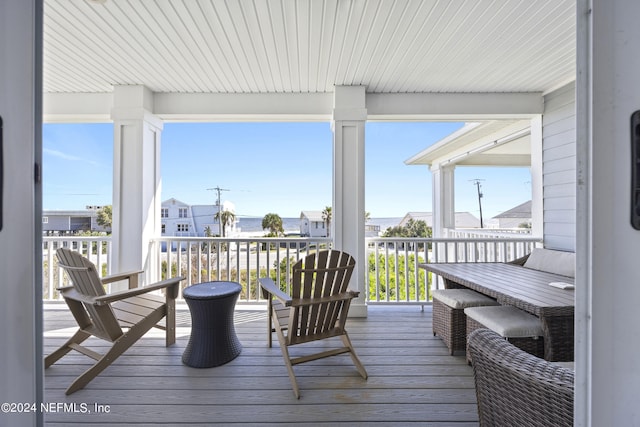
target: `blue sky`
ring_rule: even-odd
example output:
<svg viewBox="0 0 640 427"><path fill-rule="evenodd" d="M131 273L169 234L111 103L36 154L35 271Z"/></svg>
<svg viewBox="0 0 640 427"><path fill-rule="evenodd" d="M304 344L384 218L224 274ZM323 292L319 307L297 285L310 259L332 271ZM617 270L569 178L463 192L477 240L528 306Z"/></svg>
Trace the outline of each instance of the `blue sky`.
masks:
<svg viewBox="0 0 640 427"><path fill-rule="evenodd" d="M301 210L320 210L331 204L332 133L328 122L300 123L165 123L162 135L162 199L175 198L190 204L213 204L217 194L210 189L218 186L229 191L222 192L222 199L234 202L237 215L261 217L273 211L283 217L297 217ZM426 166L406 166L404 161L459 128L461 123L391 122L368 122L365 131L366 210L374 217L400 217L411 211L431 211L431 174ZM87 205L112 204L113 130L112 124L45 124L43 134L43 209L82 209ZM480 168L458 167L456 171L456 211L470 211L479 218L477 193L472 179L482 179L482 206L484 220L530 199L530 174L528 168Z"/></svg>

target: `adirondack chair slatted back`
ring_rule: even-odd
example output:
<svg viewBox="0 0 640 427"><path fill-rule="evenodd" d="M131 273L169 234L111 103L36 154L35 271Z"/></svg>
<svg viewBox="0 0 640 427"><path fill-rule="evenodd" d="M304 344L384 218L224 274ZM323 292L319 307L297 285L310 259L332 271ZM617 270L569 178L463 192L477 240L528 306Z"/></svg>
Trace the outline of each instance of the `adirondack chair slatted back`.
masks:
<svg viewBox="0 0 640 427"><path fill-rule="evenodd" d="M81 303L77 301L65 298L66 302L80 327L90 333L104 339L112 342L124 334L110 304L93 304L86 302ZM88 297L93 297L105 295L105 291L94 264L77 252L60 247L56 252L59 267L63 268L71 281L76 292Z"/></svg>
<svg viewBox="0 0 640 427"><path fill-rule="evenodd" d="M339 251L332 250L311 254L300 260L293 266L292 295L293 300L300 300L319 299L317 304L296 307L295 302L289 320L288 339L291 344L306 342L341 334L346 320L350 302L350 298L323 302L321 298L345 294L356 262L352 256Z"/></svg>

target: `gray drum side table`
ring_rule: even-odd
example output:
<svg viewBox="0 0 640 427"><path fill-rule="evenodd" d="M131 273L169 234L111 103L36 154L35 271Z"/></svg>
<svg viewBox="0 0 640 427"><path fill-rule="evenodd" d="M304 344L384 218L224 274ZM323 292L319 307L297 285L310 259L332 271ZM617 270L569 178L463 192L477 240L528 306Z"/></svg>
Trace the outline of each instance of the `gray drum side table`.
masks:
<svg viewBox="0 0 640 427"><path fill-rule="evenodd" d="M211 281L190 286L182 292L190 311L192 324L190 339L182 357L182 362L186 365L197 368L207 368L222 365L232 360L240 354L242 346L236 335L234 324L234 310L236 301L242 289L239 283L225 281Z"/></svg>

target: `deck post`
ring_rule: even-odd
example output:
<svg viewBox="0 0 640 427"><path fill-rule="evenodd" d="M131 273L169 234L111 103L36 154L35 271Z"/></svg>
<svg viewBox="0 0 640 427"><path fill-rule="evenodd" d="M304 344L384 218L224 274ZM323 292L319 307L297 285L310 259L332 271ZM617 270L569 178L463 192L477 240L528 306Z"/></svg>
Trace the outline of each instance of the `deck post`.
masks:
<svg viewBox="0 0 640 427"><path fill-rule="evenodd" d="M353 317L366 317L367 313L366 301L367 271L367 263L365 244L364 164L365 128L367 113L365 102L366 96L365 86L336 86L334 93L334 105L332 126L333 134L333 195L331 231L334 241L334 248L351 254L357 260L351 281L350 288L361 291L359 297L352 302L349 315Z"/></svg>
<svg viewBox="0 0 640 427"><path fill-rule="evenodd" d="M114 90L112 117L114 121L113 206L112 271L144 270L148 272L155 271L147 265L150 238L160 235L160 146L163 121L153 114L153 92L144 86L116 86ZM158 279L157 277L145 277L142 281L149 283Z"/></svg>
<svg viewBox="0 0 640 427"><path fill-rule="evenodd" d="M440 238L446 237L446 229L455 228L455 207L454 203L455 195L455 166L439 164L433 164L430 168L432 175L432 179L433 233L433 237Z"/></svg>
<svg viewBox="0 0 640 427"><path fill-rule="evenodd" d="M530 131L531 157L530 173L531 177L531 236L536 237L543 238L544 234L544 193L543 170L543 130L542 115L537 115L531 119Z"/></svg>

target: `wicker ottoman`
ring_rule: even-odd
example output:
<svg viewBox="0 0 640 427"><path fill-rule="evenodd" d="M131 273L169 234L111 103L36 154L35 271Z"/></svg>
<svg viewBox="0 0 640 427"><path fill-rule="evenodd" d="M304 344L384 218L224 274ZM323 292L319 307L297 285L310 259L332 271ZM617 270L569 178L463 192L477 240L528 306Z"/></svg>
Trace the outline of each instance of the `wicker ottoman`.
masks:
<svg viewBox="0 0 640 427"><path fill-rule="evenodd" d="M183 296L191 312L192 326L189 342L183 354L182 361L186 365L197 368L206 368L218 366L229 362L240 354L242 347L235 333L234 320L234 310L237 299L242 289L240 284L233 282L214 281L194 285L184 289Z"/></svg>
<svg viewBox="0 0 640 427"><path fill-rule="evenodd" d="M438 336L443 340L451 355L456 351L465 351L466 347L466 321L464 309L470 307L497 305L496 301L486 296L472 290L466 289L439 289L433 291L432 295L433 299L433 314L432 327L434 336Z"/></svg>
<svg viewBox="0 0 640 427"><path fill-rule="evenodd" d="M494 306L490 307L473 307L464 309L467 321L466 326L468 336L474 330L482 328L490 329L497 333L515 346L527 352L540 358L544 358L544 343L542 325L539 318L515 307L511 306ZM467 351L467 360L471 363L470 354Z"/></svg>

